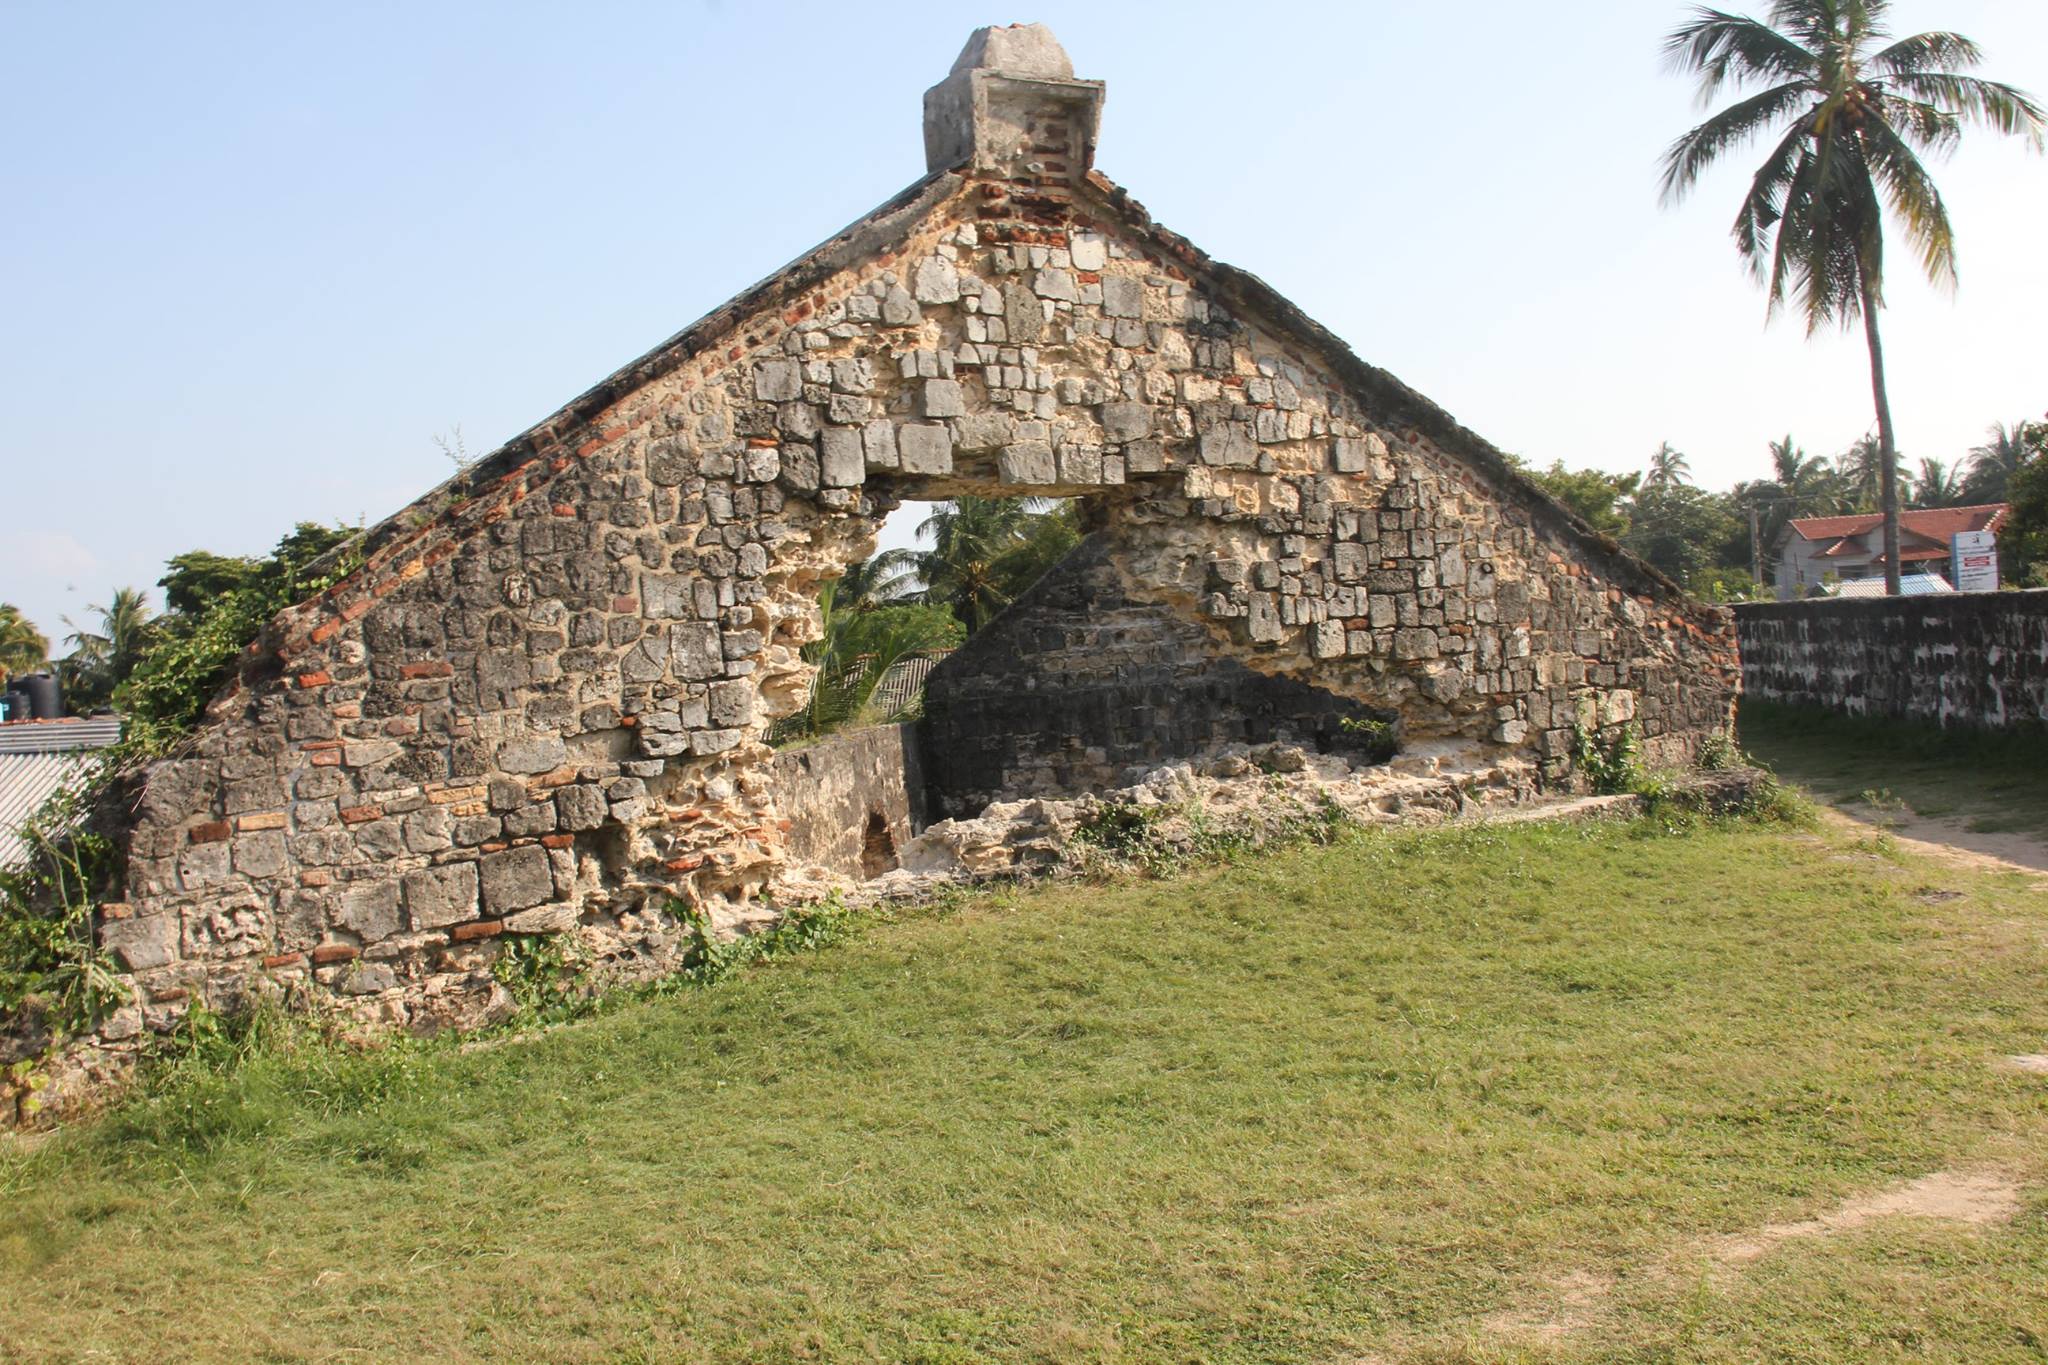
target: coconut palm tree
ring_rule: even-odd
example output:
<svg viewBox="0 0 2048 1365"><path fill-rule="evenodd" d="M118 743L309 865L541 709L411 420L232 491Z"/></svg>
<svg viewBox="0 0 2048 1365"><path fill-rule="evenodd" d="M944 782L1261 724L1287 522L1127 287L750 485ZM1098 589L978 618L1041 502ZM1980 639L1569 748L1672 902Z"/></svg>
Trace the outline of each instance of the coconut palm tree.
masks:
<svg viewBox="0 0 2048 1365"><path fill-rule="evenodd" d="M1666 491L1678 485L1691 483L1688 458L1666 441L1653 453L1642 487L1650 491Z"/></svg>
<svg viewBox="0 0 2048 1365"><path fill-rule="evenodd" d="M143 591L122 587L115 592L108 605L89 608L100 617L100 628L96 633L75 627L68 640L74 652L64 661L65 686L75 705L82 708L104 704L134 669L149 644L152 614Z"/></svg>
<svg viewBox="0 0 2048 1365"><path fill-rule="evenodd" d="M1986 442L1971 449L1968 454L1968 468L1963 491L1970 502L1992 503L2005 500L2010 478L2029 457L2024 434L2028 424L2023 421L2011 424L1995 423L1988 429Z"/></svg>
<svg viewBox="0 0 2048 1365"><path fill-rule="evenodd" d="M834 590L840 612L857 612L905 600L916 595L918 555L913 550L898 548L883 551L848 565Z"/></svg>
<svg viewBox="0 0 2048 1365"><path fill-rule="evenodd" d="M1045 499L965 497L937 505L918 532L933 539L933 548L919 556L919 572L927 586L927 600L950 607L970 633L981 628L1079 542L1076 504L1062 504L1049 510Z"/></svg>
<svg viewBox="0 0 2048 1365"><path fill-rule="evenodd" d="M1927 508L1949 507L1960 504L1963 499L1961 483L1957 470L1950 468L1940 459L1927 457L1921 460L1918 475L1914 478L1911 501L1916 507Z"/></svg>
<svg viewBox="0 0 2048 1365"><path fill-rule="evenodd" d="M1833 472L1837 488L1849 510L1866 512L1883 506L1886 484L1885 459L1880 439L1866 434L1834 458Z"/></svg>
<svg viewBox="0 0 2048 1365"><path fill-rule="evenodd" d="M1877 422L1887 592L1899 592L1897 450L1885 379L1878 315L1883 303L1884 211L1888 206L1931 281L1952 286L1956 276L1954 233L1943 201L1919 154L1949 152L1969 122L2042 144L2043 111L2013 86L1962 74L1982 59L1976 44L1960 34L1936 31L1888 42L1889 0L1774 0L1768 22L1701 7L1666 40L1666 54L1676 69L1696 75L1703 105L1725 88L1744 96L1678 139L1666 153L1661 189L1666 203L1681 199L1709 166L1765 130L1785 129L1753 177L1732 229L1739 253L1768 290L1771 312L1794 296L1812 334L1826 324L1864 324Z"/></svg>
<svg viewBox="0 0 2048 1365"><path fill-rule="evenodd" d="M48 641L14 605L0 602L0 675L19 675L35 671L47 661Z"/></svg>

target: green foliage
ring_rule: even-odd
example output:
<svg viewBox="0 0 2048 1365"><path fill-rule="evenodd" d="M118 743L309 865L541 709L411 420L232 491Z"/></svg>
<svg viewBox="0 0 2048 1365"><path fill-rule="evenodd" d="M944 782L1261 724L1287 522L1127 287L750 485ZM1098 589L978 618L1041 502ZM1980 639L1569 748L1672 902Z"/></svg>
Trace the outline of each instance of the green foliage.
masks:
<svg viewBox="0 0 2048 1365"><path fill-rule="evenodd" d="M39 669L47 660L48 641L14 605L0 602L0 676L25 674Z"/></svg>
<svg viewBox="0 0 2048 1365"><path fill-rule="evenodd" d="M233 561L199 551L172 560L173 570L161 581L175 610L158 621L152 643L114 694L114 703L128 718L123 750L134 755L159 755L192 729L228 677L237 658L278 612L342 579L355 565L346 558L315 573L315 562L353 534L349 529L300 523L265 561Z"/></svg>
<svg viewBox="0 0 2048 1365"><path fill-rule="evenodd" d="M1973 504L2007 501L2009 479L2041 450L2042 437L2037 429L2041 424L2020 423L1995 423L1988 428L1986 441L1968 451L1963 494L1965 502Z"/></svg>
<svg viewBox="0 0 2048 1365"><path fill-rule="evenodd" d="M1595 794L1609 795L1638 791L1646 776L1640 757L1640 738L1633 724L1623 725L1604 738L1598 729L1581 724L1574 727L1574 764Z"/></svg>
<svg viewBox="0 0 2048 1365"><path fill-rule="evenodd" d="M1745 758L1731 734L1717 731L1702 741L1699 752L1698 765L1703 771L1714 772L1730 771L1745 765Z"/></svg>
<svg viewBox="0 0 2048 1365"><path fill-rule="evenodd" d="M978 630L1025 591L1080 542L1079 503L1069 501L1046 508L1041 499L963 497L937 506L919 529L934 540L933 548L918 555L918 570L926 586L927 600L948 607L969 633Z"/></svg>
<svg viewBox="0 0 2048 1365"><path fill-rule="evenodd" d="M1686 583L1724 566L1747 563L1747 529L1727 495L1709 492L1683 484L1669 483L1656 487L1646 487L1631 499L1627 512L1627 526L1620 538L1625 547L1678 582Z"/></svg>
<svg viewBox="0 0 2048 1365"><path fill-rule="evenodd" d="M1359 751L1372 762L1386 762L1398 752L1398 732L1396 723L1392 720L1371 716L1339 717L1339 727L1346 734L1354 737Z"/></svg>
<svg viewBox="0 0 2048 1365"><path fill-rule="evenodd" d="M95 896L110 874L114 852L108 840L85 821L97 793L97 780L89 780L76 789L59 792L17 831L28 852L20 864L0 868L0 1018L39 1004L60 1033L88 1031L127 998L113 966L95 943L92 920Z"/></svg>
<svg viewBox="0 0 2048 1365"><path fill-rule="evenodd" d="M109 604L90 608L99 617L99 631L76 630L68 639L74 650L64 661L61 668L68 708L75 713L88 712L107 704L150 647L156 630L144 594L135 588L117 588Z"/></svg>
<svg viewBox="0 0 2048 1365"><path fill-rule="evenodd" d="M858 924L859 913L847 906L836 891L823 899L790 907L779 920L756 932L723 939L715 933L703 909L672 902L669 909L683 923L690 942L677 971L648 987L643 993L662 995L685 989L699 989L722 983L749 966L826 948L845 940Z"/></svg>
<svg viewBox="0 0 2048 1365"><path fill-rule="evenodd" d="M1108 801L1098 806L1080 821L1072 835L1080 843L1115 854L1128 855L1140 849L1151 835L1154 827L1173 811L1172 807L1160 805L1145 806L1129 801Z"/></svg>
<svg viewBox="0 0 2048 1365"><path fill-rule="evenodd" d="M518 1006L520 1024L559 1022L588 1012L593 1004L588 990L579 989L577 978L581 962L571 954L571 942L562 934L506 934L499 938L500 952L491 965L492 978L505 987Z"/></svg>
<svg viewBox="0 0 2048 1365"><path fill-rule="evenodd" d="M960 645L965 631L950 610L925 603L898 602L847 609L841 605L842 581L825 584L819 599L823 636L805 648L805 657L818 668L811 694L803 709L779 724L770 738L778 744L811 739L851 726L888 722L899 713L880 706L876 693L892 667L917 656L943 654Z"/></svg>
<svg viewBox="0 0 2048 1365"><path fill-rule="evenodd" d="M2004 492L2010 505L2009 519L2000 537L2001 573L2016 582L2027 582L2029 573L2048 566L2048 419L2026 424L2021 433L2022 462L2010 472Z"/></svg>
<svg viewBox="0 0 2048 1365"><path fill-rule="evenodd" d="M1757 581L1746 568L1716 566L1697 570L1687 575L1684 581L1687 590L1702 601L1721 604L1772 599L1773 593L1769 584Z"/></svg>
<svg viewBox="0 0 2048 1365"><path fill-rule="evenodd" d="M1638 474L1616 475L1597 470L1568 470L1560 459L1545 470L1527 468L1523 471L1529 479L1563 504L1596 530L1617 538L1627 529L1627 520L1620 504L1635 492L1641 480Z"/></svg>

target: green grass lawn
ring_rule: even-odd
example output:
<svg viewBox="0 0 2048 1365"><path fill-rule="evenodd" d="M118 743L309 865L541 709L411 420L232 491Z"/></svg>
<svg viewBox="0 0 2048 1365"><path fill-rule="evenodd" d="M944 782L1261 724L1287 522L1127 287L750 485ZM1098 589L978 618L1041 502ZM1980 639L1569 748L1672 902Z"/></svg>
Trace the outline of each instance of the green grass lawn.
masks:
<svg viewBox="0 0 2048 1365"><path fill-rule="evenodd" d="M2038 730L1984 733L1887 720L1849 718L1814 709L1744 702L1739 726L1742 745L1783 777L1810 790L1821 801L1854 806L1875 794L1880 808L1899 800L1920 816L1957 823L1976 833L2015 833L2048 840L2048 736Z"/></svg>
<svg viewBox="0 0 2048 1365"><path fill-rule="evenodd" d="M1782 825L1727 824L1683 834L1605 823L1369 834L1160 882L1046 887L903 915L836 946L527 1040L361 1057L270 1051L227 1075L194 1074L102 1121L0 1159L0 1360L119 1360L1452 1362L1457 1361L2041 1360L2048 1337L2048 1079L1999 1068L2004 1054L2048 1051L2048 905L2021 880L1903 862L1883 844ZM1711 1241L1933 1171L1989 1166L2024 1182L2018 1218L1985 1229L1912 1218L1785 1244L1743 1269L1714 1268ZM1567 1333L1502 1329L1490 1318L1548 1314L1576 1276L1611 1285Z"/></svg>

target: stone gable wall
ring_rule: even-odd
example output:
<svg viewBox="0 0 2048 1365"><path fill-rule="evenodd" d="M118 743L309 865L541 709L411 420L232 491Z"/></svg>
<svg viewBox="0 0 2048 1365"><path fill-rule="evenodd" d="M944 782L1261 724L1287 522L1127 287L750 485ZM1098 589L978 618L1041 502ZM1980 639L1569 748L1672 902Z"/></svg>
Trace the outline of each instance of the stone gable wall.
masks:
<svg viewBox="0 0 2048 1365"><path fill-rule="evenodd" d="M899 500L997 492L1087 497L1123 591L1117 610L1145 612L1201 656L1399 714L1406 733L1534 752L1552 782L1567 783L1573 726L1639 725L1654 757L1678 760L1728 720L1735 662L1725 614L1698 607L1573 524L1555 505L1357 383L1349 354L1337 355L1101 187L1065 192L941 175L868 227L787 272L373 535L363 571L276 621L187 753L151 773L130 832L127 903L106 908L100 932L158 1015L283 984L340 999L374 1020L416 1028L474 1024L506 1006L488 973L503 934L572 933L593 972L648 973L675 960L681 906L730 929L764 916L788 848L765 729L803 696L818 584L870 550L881 519Z"/></svg>

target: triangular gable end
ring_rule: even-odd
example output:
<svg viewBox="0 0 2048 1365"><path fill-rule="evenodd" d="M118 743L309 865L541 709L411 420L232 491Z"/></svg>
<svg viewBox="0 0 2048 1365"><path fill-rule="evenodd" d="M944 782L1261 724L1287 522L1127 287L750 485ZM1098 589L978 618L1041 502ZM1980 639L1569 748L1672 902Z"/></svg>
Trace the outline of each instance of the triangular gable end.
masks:
<svg viewBox="0 0 2048 1365"><path fill-rule="evenodd" d="M895 200L634 363L362 540L363 567L329 594L283 613L185 757L153 773L128 850L132 914L102 934L133 970L169 985L260 961L360 995L367 979L419 1009L495 935L577 931L601 957L659 964L676 949L668 898L725 918L747 914L788 864L788 818L764 735L804 694L819 584L871 549L882 517L902 499L989 493L1087 496L1093 566L1119 613L1088 636L1096 662L1115 673L1119 650L1149 648L1313 690L1330 711L1393 716L1425 766L1455 750L1553 785L1570 783L1580 743L1638 735L1651 762L1682 763L1729 723L1736 665L1728 614L1694 602L1524 481L1496 450L1346 347L1254 277L1208 260L1091 168L1100 85L1074 79L1047 33L1029 28L983 31L927 101L933 173ZM1184 759L1171 696L1150 700L1149 760ZM1094 719L1114 731L1137 723L1108 703ZM1044 735L1046 753L1089 741Z"/></svg>

